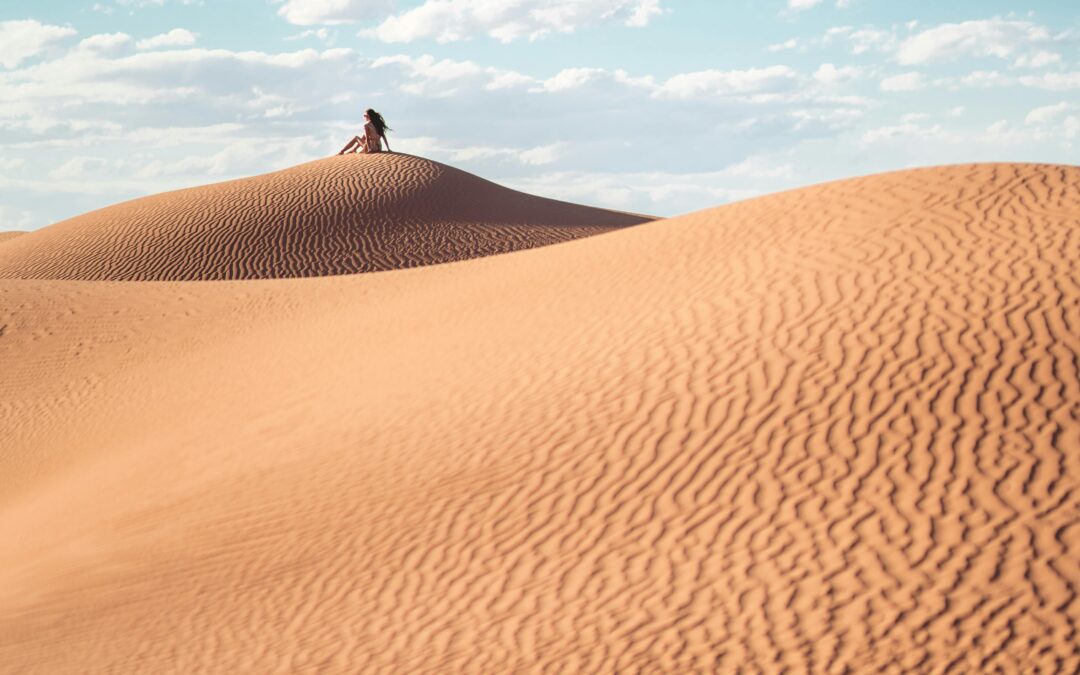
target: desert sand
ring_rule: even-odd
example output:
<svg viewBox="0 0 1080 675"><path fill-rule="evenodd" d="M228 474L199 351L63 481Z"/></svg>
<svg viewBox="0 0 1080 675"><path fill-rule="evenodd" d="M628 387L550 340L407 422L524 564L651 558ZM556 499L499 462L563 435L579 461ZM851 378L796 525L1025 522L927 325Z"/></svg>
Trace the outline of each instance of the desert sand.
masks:
<svg viewBox="0 0 1080 675"><path fill-rule="evenodd" d="M555 243L647 221L653 218L586 207L519 193L440 163L406 155L351 155L315 162L261 176L155 195L95 211L33 232L13 242L0 253L0 278L108 280L207 280L302 277L390 270L467 259Z"/></svg>
<svg viewBox="0 0 1080 675"><path fill-rule="evenodd" d="M905 171L819 185L629 227L644 219L522 196L428 161L389 156L335 158L255 179L146 198L42 229L0 245L0 541L0 670L13 673L640 672L1076 672L1080 664L1080 168L1043 165L965 165Z"/></svg>

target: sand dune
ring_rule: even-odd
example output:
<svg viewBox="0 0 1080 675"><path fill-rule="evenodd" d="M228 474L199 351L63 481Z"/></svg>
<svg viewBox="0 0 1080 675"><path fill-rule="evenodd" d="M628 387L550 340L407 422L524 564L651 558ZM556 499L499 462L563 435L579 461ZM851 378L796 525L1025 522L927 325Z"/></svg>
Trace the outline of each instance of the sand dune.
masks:
<svg viewBox="0 0 1080 675"><path fill-rule="evenodd" d="M11 240L21 235L25 234L25 232L19 231L0 231L0 243Z"/></svg>
<svg viewBox="0 0 1080 675"><path fill-rule="evenodd" d="M22 237L0 252L0 278L107 280L206 280L299 277L391 270L454 261L551 244L643 222L652 218L576 205L519 193L434 161L401 154L353 155L320 160L270 174L141 198L64 221Z"/></svg>
<svg viewBox="0 0 1080 675"><path fill-rule="evenodd" d="M6 433L0 463L0 663L7 672L732 672L1074 672L1080 669L1080 605L1080 167L1001 164L905 171L816 186L533 250L383 274L255 281L129 283L47 280L0 280L0 421ZM239 269L223 259L202 271ZM315 261L289 269L328 270Z"/></svg>

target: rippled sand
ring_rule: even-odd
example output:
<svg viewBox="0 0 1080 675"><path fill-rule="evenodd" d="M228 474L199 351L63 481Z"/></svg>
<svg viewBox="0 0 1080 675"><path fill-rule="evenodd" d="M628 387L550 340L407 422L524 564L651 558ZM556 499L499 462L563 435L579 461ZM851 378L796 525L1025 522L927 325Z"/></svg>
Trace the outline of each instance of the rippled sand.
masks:
<svg viewBox="0 0 1080 675"><path fill-rule="evenodd" d="M1080 268L1080 168L1042 165L968 165L899 172L825 184L621 229L644 219L526 197L429 162L447 186L406 171L420 159L388 156L338 158L243 182L162 195L101 211L0 244L0 503L0 670L22 673L145 672L753 672L1074 672L1080 669ZM272 191L295 172L326 177L310 195ZM381 273L321 276L454 261Z"/></svg>

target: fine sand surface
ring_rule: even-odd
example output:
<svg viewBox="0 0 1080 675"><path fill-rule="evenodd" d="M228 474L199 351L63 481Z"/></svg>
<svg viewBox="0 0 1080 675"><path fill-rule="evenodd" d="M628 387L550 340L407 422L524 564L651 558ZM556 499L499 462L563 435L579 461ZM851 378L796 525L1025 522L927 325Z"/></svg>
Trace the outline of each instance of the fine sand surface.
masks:
<svg viewBox="0 0 1080 675"><path fill-rule="evenodd" d="M22 231L0 231L0 243L11 240L26 233Z"/></svg>
<svg viewBox="0 0 1080 675"><path fill-rule="evenodd" d="M268 280L134 282L8 279L0 282L0 671L16 673L693 672L1076 672L1080 667L1080 175L1078 167L996 164L914 170L820 185L527 251L386 273ZM130 278L273 271L261 243L242 235L208 260L122 241L140 234L121 223L78 230L82 248L68 253L47 230L3 245L43 242L4 257L5 270L33 269L54 277L104 276L122 254ZM289 232L277 239L284 274L332 272L311 251L294 259ZM435 242L419 238L408 263L444 261ZM379 233L354 235L383 251Z"/></svg>
<svg viewBox="0 0 1080 675"><path fill-rule="evenodd" d="M28 234L0 250L0 278L92 280L203 280L302 277L391 270L473 258L555 243L648 221L653 218L570 204L516 192L451 167L414 156L387 153L374 155L353 154L320 160L270 174L145 197L85 214Z"/></svg>

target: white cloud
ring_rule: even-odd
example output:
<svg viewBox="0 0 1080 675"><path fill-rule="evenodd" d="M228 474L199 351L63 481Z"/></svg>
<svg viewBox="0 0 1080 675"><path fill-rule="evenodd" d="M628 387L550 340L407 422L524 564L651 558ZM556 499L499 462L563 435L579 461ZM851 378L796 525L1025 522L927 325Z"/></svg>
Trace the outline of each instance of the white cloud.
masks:
<svg viewBox="0 0 1080 675"><path fill-rule="evenodd" d="M792 38L788 40L780 43L771 44L766 49L771 52L776 52L796 49L799 44L798 38Z"/></svg>
<svg viewBox="0 0 1080 675"><path fill-rule="evenodd" d="M378 27L361 34L387 42L409 42L421 39L434 39L440 43L461 41L483 33L505 44L519 39L535 40L554 32L569 33L583 26L617 21L627 26L641 27L664 12L659 0L520 0L500 3L487 0L426 0L421 6L386 18Z"/></svg>
<svg viewBox="0 0 1080 675"><path fill-rule="evenodd" d="M605 75L606 70L598 68L569 68L561 71L543 82L542 87L545 91L555 92L578 88Z"/></svg>
<svg viewBox="0 0 1080 675"><path fill-rule="evenodd" d="M1014 63L1015 67L1032 68L1039 68L1061 62L1061 56L1057 53L1044 50L1039 50L1019 56Z"/></svg>
<svg viewBox="0 0 1080 675"><path fill-rule="evenodd" d="M897 92L900 91L913 91L921 89L926 86L921 73L915 72L908 72L883 79L880 84L881 90Z"/></svg>
<svg viewBox="0 0 1080 675"><path fill-rule="evenodd" d="M393 0L287 0L278 13L289 22L296 25L335 24L348 23L361 20L380 19L393 8Z"/></svg>
<svg viewBox="0 0 1080 675"><path fill-rule="evenodd" d="M671 77L656 90L655 95L673 98L686 98L702 95L710 96L721 95L744 94L790 88L796 83L797 75L793 69L782 65L742 70L709 70L680 74Z"/></svg>
<svg viewBox="0 0 1080 675"><path fill-rule="evenodd" d="M301 40L309 38L315 38L327 44L333 44L336 38L335 34L330 29L324 28L308 29L294 35L283 38L287 41L292 41Z"/></svg>
<svg viewBox="0 0 1080 675"><path fill-rule="evenodd" d="M1053 121L1071 107L1067 102L1061 102L1057 104L1044 106L1036 108L1029 112L1025 118L1025 123L1031 125L1044 125Z"/></svg>
<svg viewBox="0 0 1080 675"><path fill-rule="evenodd" d="M760 156L751 156L717 170L702 172L669 172L657 171L619 172L563 171L546 173L531 177L508 180L508 184L516 189L574 202L594 204L610 208L633 209L660 215L685 211L684 205L692 204L699 208L711 207L721 203L750 198L772 190L775 185L789 186L795 179L794 166L789 162L776 163Z"/></svg>
<svg viewBox="0 0 1080 675"><path fill-rule="evenodd" d="M555 143L547 145L540 146L523 151L519 154L520 161L525 164L537 166L550 164L554 162L558 159L562 147L562 143Z"/></svg>
<svg viewBox="0 0 1080 675"><path fill-rule="evenodd" d="M788 9L795 11L799 11L812 8L820 4L823 0L788 0L787 5Z"/></svg>
<svg viewBox="0 0 1080 675"><path fill-rule="evenodd" d="M197 38L196 34L181 28L177 28L165 33L141 40L136 43L136 48L142 50L158 49L164 47L185 46L189 46L195 43Z"/></svg>
<svg viewBox="0 0 1080 675"><path fill-rule="evenodd" d="M859 76L859 68L852 66L844 66L838 67L831 63L824 63L814 72L814 78L819 82L826 85L831 85L851 80Z"/></svg>
<svg viewBox="0 0 1080 675"><path fill-rule="evenodd" d="M481 66L471 61L457 61L450 59L437 60L429 55L414 57L403 55L378 57L371 64L372 68L398 67L407 80L398 87L411 94L444 97L451 96L466 88L497 90L536 84L535 79L516 72Z"/></svg>
<svg viewBox="0 0 1080 675"><path fill-rule="evenodd" d="M961 84L968 87L982 88L1007 85L1013 83L1012 79L997 71L975 71L966 75L960 79Z"/></svg>
<svg viewBox="0 0 1080 675"><path fill-rule="evenodd" d="M854 55L862 54L872 51L889 52L896 48L897 36L891 31L885 31L869 28L847 31L846 36L852 44L851 50ZM834 35L843 35L842 32Z"/></svg>
<svg viewBox="0 0 1080 675"><path fill-rule="evenodd" d="M484 145L457 145L444 142L432 137L404 137L394 141L395 149L402 152L427 156L438 160L450 162L473 162L485 160L510 160L518 164L528 166L541 166L553 163L560 158L565 145L558 142L530 148L519 148Z"/></svg>
<svg viewBox="0 0 1080 675"><path fill-rule="evenodd" d="M1037 76L1024 76L1019 78L1019 82L1026 86L1056 91L1080 89L1080 70L1075 72L1059 73L1047 73Z"/></svg>
<svg viewBox="0 0 1080 675"><path fill-rule="evenodd" d="M42 24L35 20L0 21L0 65L8 69L17 67L23 61L40 53L54 43L76 34L75 30L69 27Z"/></svg>
<svg viewBox="0 0 1080 675"><path fill-rule="evenodd" d="M625 25L633 27L645 27L653 17L661 16L665 11L660 4L660 0L641 0L633 5L629 15L625 20Z"/></svg>
<svg viewBox="0 0 1080 675"><path fill-rule="evenodd" d="M91 50L107 52L115 50L131 42L132 37L124 33L112 33L110 34L97 34L82 40L78 45L79 49Z"/></svg>
<svg viewBox="0 0 1080 675"><path fill-rule="evenodd" d="M1070 116L1063 122L1063 131L1066 138L1070 140L1074 138L1080 137L1080 116Z"/></svg>
<svg viewBox="0 0 1080 675"><path fill-rule="evenodd" d="M945 132L940 125L922 126L915 122L904 122L898 125L880 127L864 132L861 139L863 144L871 145L893 140L908 138L932 139L946 141L956 141L956 137L952 136Z"/></svg>
<svg viewBox="0 0 1080 675"><path fill-rule="evenodd" d="M85 156L76 156L68 159L58 167L50 172L49 176L56 179L63 179L78 178L84 176L88 170L104 167L107 162L100 158Z"/></svg>
<svg viewBox="0 0 1080 675"><path fill-rule="evenodd" d="M28 211L11 208L0 204L0 232L7 231L13 231L28 230L43 223L38 223L34 221L33 214Z"/></svg>
<svg viewBox="0 0 1080 675"><path fill-rule="evenodd" d="M896 56L899 63L906 65L915 65L956 58L962 56L1008 58L1025 46L1047 41L1052 37L1046 28L1027 21L995 19L947 23L928 29L906 39L899 45Z"/></svg>

